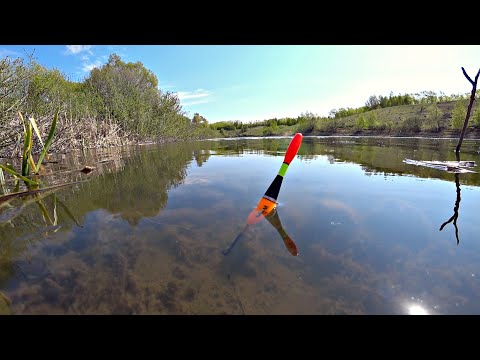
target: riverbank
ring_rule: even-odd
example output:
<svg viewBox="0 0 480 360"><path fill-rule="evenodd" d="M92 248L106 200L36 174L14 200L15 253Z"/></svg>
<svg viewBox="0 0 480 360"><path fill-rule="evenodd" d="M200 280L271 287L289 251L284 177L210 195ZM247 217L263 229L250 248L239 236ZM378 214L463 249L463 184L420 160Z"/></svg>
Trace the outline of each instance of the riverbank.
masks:
<svg viewBox="0 0 480 360"><path fill-rule="evenodd" d="M428 104L424 103L409 105L402 105L377 109L342 117L319 117L309 113L293 119L270 119L257 124L246 124L225 123L216 127L224 137L263 136L290 136L297 132L307 135L315 135L330 136L341 135L358 136L431 137L458 138L464 123L467 105L464 100ZM475 103L470 117L466 135L467 138L480 138L480 110Z"/></svg>
<svg viewBox="0 0 480 360"><path fill-rule="evenodd" d="M168 136L161 134L154 136L142 136L133 132L122 129L116 122L109 120L103 120L94 118L72 119L65 116L59 116L56 131L50 148L49 153L63 154L77 150L95 149L137 145L156 144L186 140L195 140L208 137L214 133L212 130L191 124L185 124L183 128L179 126L175 132L169 131ZM19 119L12 119L10 122L0 127L0 158L22 158L23 142L23 125ZM52 122L52 116L35 118L40 135L43 139L47 138ZM34 134L32 154L38 155L42 149L42 145Z"/></svg>
<svg viewBox="0 0 480 360"><path fill-rule="evenodd" d="M407 138L435 138L454 139L458 139L461 131L447 130L436 132L422 132L384 131L373 130L351 131L342 129L334 132L318 131L302 132L303 135L308 136L349 136L372 137L394 137L399 138L403 137ZM237 134L229 134L228 138L259 137L293 136L297 132L295 128L291 129L284 129L275 134L269 135L253 135L249 133ZM480 129L470 129L466 133L464 139L480 139Z"/></svg>

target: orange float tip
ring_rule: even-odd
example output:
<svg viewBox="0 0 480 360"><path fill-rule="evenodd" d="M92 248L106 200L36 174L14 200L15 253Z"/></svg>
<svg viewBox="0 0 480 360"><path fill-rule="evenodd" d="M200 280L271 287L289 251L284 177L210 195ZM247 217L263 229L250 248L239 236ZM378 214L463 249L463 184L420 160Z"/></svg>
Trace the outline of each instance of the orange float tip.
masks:
<svg viewBox="0 0 480 360"><path fill-rule="evenodd" d="M275 208L277 204L277 203L264 197L262 197L256 208L251 211L247 219L247 224L250 225L258 223L263 218L272 212Z"/></svg>

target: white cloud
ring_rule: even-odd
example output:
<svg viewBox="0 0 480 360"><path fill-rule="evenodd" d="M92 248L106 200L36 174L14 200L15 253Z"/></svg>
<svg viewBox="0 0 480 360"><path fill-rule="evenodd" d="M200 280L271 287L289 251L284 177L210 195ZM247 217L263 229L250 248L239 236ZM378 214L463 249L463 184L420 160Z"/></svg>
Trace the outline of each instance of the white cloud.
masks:
<svg viewBox="0 0 480 360"><path fill-rule="evenodd" d="M201 100L189 102L186 102L181 105L187 106L196 105L210 102L212 100L210 99L203 99Z"/></svg>
<svg viewBox="0 0 480 360"><path fill-rule="evenodd" d="M211 95L211 93L203 89L198 89L191 92L185 91L181 91L177 92L178 97L180 100L195 99L200 98L207 97Z"/></svg>
<svg viewBox="0 0 480 360"><path fill-rule="evenodd" d="M97 60L92 63L84 63L82 69L85 72L89 72L95 68L101 67L102 63L101 61L97 59Z"/></svg>
<svg viewBox="0 0 480 360"><path fill-rule="evenodd" d="M178 98L182 101L182 105L184 106L188 106L201 104L211 102L212 100L211 96L212 94L211 92L200 88L193 91L178 91L177 94Z"/></svg>
<svg viewBox="0 0 480 360"><path fill-rule="evenodd" d="M22 54L18 52L12 50L6 49L0 49L0 57L15 56L22 56Z"/></svg>
<svg viewBox="0 0 480 360"><path fill-rule="evenodd" d="M93 45L66 45L66 54L70 55L71 54L78 54L84 52L86 52L92 55L93 54L91 50L92 46Z"/></svg>

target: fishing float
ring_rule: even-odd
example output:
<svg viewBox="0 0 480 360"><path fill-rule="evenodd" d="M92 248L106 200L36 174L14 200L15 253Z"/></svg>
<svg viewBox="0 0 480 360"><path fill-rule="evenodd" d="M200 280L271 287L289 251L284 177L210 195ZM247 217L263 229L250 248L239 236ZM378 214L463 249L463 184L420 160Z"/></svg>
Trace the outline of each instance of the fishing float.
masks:
<svg viewBox="0 0 480 360"><path fill-rule="evenodd" d="M278 195L281 188L284 177L291 163L297 154L303 139L303 135L300 133L296 133L289 145L286 151L283 162L278 173L259 202L256 208L253 209L248 216L245 227L228 248L222 252L225 256L229 253L240 238L244 236L246 230L251 226L259 222L263 218L271 214L276 207ZM283 239L286 240L281 233Z"/></svg>

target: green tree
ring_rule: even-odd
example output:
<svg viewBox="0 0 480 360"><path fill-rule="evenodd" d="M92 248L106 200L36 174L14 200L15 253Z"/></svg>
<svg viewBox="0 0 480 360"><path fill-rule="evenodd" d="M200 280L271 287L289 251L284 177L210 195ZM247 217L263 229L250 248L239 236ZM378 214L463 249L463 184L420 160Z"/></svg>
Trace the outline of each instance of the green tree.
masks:
<svg viewBox="0 0 480 360"><path fill-rule="evenodd" d="M371 95L367 101L366 100L365 107L366 107L371 110L378 108L380 105L380 99L376 97L378 96L372 95L372 97Z"/></svg>
<svg viewBox="0 0 480 360"><path fill-rule="evenodd" d="M99 95L103 101L105 116L114 118L120 125L124 129L140 135L151 133L165 118L166 111L171 110L177 115L183 115L180 106L170 93L162 94L158 88L158 81L153 72L145 68L141 62L131 63L124 63L117 54L112 54L104 66L92 70L89 77L85 81L88 87Z"/></svg>
<svg viewBox="0 0 480 360"><path fill-rule="evenodd" d="M27 63L23 58L11 59L10 57L6 57L0 60L0 126L10 119L12 114L16 114L18 110L23 110L28 96L28 85L34 73L33 68L34 63L31 60Z"/></svg>
<svg viewBox="0 0 480 360"><path fill-rule="evenodd" d="M473 125L477 128L479 128L480 126L480 107L477 107L477 108L473 114L472 117L472 125ZM477 91L478 93L478 90Z"/></svg>
<svg viewBox="0 0 480 360"><path fill-rule="evenodd" d="M192 119L192 123L194 124L201 125L199 124L207 126L208 124L208 123L207 119L200 115L198 114L200 113L195 113Z"/></svg>
<svg viewBox="0 0 480 360"><path fill-rule="evenodd" d="M298 118L298 131L303 132L310 132L314 130L317 119L316 115L312 113L307 111L307 112L301 114Z"/></svg>
<svg viewBox="0 0 480 360"><path fill-rule="evenodd" d="M427 117L422 125L422 129L429 131L439 131L441 126L440 121L443 115L443 111L439 108L437 103L436 102L431 105L431 106L427 108Z"/></svg>
<svg viewBox="0 0 480 360"><path fill-rule="evenodd" d="M378 126L378 122L376 113L374 112L370 112L367 116L365 121L367 129L374 129Z"/></svg>
<svg viewBox="0 0 480 360"><path fill-rule="evenodd" d="M465 100L458 100L455 105L453 110L452 111L451 125L453 129L462 129L465 120L466 114L466 107L467 105Z"/></svg>
<svg viewBox="0 0 480 360"><path fill-rule="evenodd" d="M355 122L355 128L357 131L362 130L366 128L367 128L366 121L364 115L359 115Z"/></svg>

